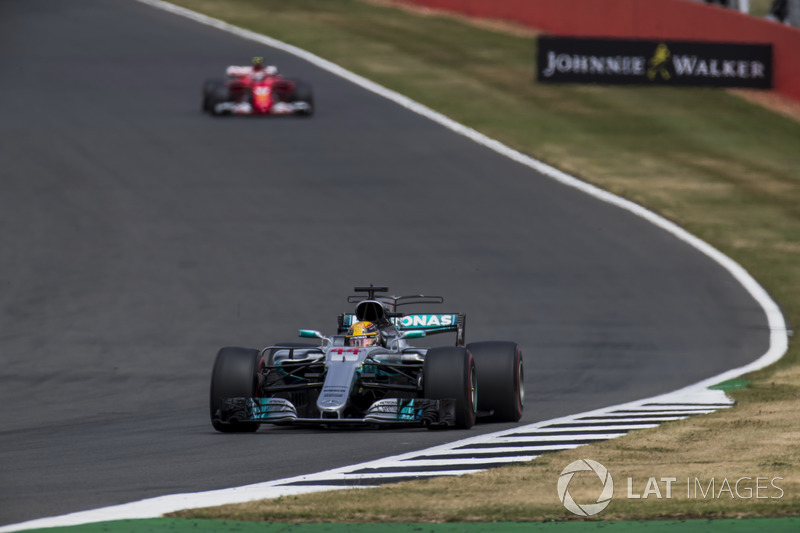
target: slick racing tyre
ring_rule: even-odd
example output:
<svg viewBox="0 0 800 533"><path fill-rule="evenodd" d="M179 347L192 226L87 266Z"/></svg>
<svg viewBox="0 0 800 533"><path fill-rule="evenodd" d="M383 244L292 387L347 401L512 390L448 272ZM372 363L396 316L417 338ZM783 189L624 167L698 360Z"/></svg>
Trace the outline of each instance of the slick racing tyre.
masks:
<svg viewBox="0 0 800 533"><path fill-rule="evenodd" d="M216 98L223 90L227 93L225 81L221 79L208 79L203 86L202 111L211 113L213 110L213 106L217 103Z"/></svg>
<svg viewBox="0 0 800 533"><path fill-rule="evenodd" d="M291 98L291 102L305 102L310 106L308 111L297 112L298 115L307 116L312 116L314 112L314 105L313 92L311 86L306 82L299 80L294 80L295 88Z"/></svg>
<svg viewBox="0 0 800 533"><path fill-rule="evenodd" d="M489 341L468 344L467 349L472 353L476 363L478 378L478 388L480 392L478 407L479 411L493 411L490 420L506 422L517 422L522 416L524 401L524 378L522 352L514 342Z"/></svg>
<svg viewBox="0 0 800 533"><path fill-rule="evenodd" d="M478 401L478 385L475 362L472 355L467 349L460 347L437 347L429 349L426 355L423 367L423 381L424 397L428 399L455 399L455 426L464 429L471 428L475 423Z"/></svg>
<svg viewBox="0 0 800 533"><path fill-rule="evenodd" d="M261 424L254 422L245 422L234 420L221 421L218 412L223 406L223 399L243 397L250 398L258 395L258 373L264 362L259 350L235 347L227 347L221 349L218 353L213 367L210 390L210 414L213 427L218 431L228 433L238 433L255 432Z"/></svg>
<svg viewBox="0 0 800 533"><path fill-rule="evenodd" d="M217 108L217 104L229 102L232 100L231 92L228 86L224 84L213 86L209 94L208 99L209 113L213 116L219 116L231 113L229 111L218 112Z"/></svg>

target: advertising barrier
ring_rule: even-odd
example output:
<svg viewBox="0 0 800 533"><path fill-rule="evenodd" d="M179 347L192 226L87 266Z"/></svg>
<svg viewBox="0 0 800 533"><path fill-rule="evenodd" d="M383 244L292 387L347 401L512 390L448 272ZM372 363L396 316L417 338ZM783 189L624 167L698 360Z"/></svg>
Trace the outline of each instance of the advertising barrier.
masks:
<svg viewBox="0 0 800 533"><path fill-rule="evenodd" d="M768 89L772 87L772 46L767 44L715 43L691 41L611 39L595 39L541 36L538 42L537 79L541 82L660 85L671 86L700 86Z"/></svg>
<svg viewBox="0 0 800 533"><path fill-rule="evenodd" d="M405 0L417 5L459 13L474 17L511 21L556 35L593 38L637 39L737 43L768 43L772 45L772 86L776 92L800 101L800 29L776 22L758 18L710 4L682 0ZM800 5L800 0L789 0L794 5Z"/></svg>

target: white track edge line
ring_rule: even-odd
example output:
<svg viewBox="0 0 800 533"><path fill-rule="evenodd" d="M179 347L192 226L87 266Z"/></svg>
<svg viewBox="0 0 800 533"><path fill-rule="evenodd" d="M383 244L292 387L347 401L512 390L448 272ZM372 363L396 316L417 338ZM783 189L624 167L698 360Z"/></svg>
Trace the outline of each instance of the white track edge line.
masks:
<svg viewBox="0 0 800 533"><path fill-rule="evenodd" d="M733 276L764 310L770 330L770 344L767 352L751 363L738 367L669 393L504 431L456 441L461 444L561 422L573 421L575 417L593 414L659 400L702 394L708 387L765 367L779 360L788 348L788 327L779 307L760 284L739 264L715 248L665 218L642 206L594 186L511 148L398 93L343 68L314 54L283 42L161 0L135 0L139 2L286 52L394 102L508 158L527 166L548 177L642 218L690 245L719 264ZM0 533L37 528L56 527L123 519L152 518L180 510L256 500L303 493L350 488L337 486L277 486L295 481L306 480L331 471L222 490L162 496L115 506L32 520L0 527ZM405 457L452 447L456 442L419 451L353 466L346 469L398 460Z"/></svg>

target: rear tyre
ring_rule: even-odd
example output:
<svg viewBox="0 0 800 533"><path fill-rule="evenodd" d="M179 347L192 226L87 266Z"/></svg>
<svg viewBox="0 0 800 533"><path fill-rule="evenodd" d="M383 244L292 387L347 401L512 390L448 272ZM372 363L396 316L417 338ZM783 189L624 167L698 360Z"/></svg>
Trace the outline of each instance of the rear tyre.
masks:
<svg viewBox="0 0 800 533"><path fill-rule="evenodd" d="M218 412L222 406L223 398L246 397L254 397L258 395L258 373L264 362L259 350L235 347L227 347L220 350L217 355L212 372L210 392L210 414L213 427L218 431L226 433L240 433L255 432L261 424L254 422L244 422L236 420L220 421Z"/></svg>
<svg viewBox="0 0 800 533"><path fill-rule="evenodd" d="M522 352L514 342L489 341L468 344L467 348L474 356L478 372L478 387L481 393L477 408L481 411L494 411L491 420L506 422L518 422L522 416L524 404L524 378Z"/></svg>
<svg viewBox="0 0 800 533"><path fill-rule="evenodd" d="M427 351L423 367L423 381L424 397L430 399L455 399L455 426L464 429L469 429L474 425L477 412L478 398L478 385L475 362L472 355L467 349L460 347L435 347Z"/></svg>

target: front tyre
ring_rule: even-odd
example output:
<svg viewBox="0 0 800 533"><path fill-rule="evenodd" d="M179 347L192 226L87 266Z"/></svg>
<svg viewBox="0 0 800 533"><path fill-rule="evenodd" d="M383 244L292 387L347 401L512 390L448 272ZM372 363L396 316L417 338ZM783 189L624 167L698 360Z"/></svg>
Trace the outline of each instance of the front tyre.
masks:
<svg viewBox="0 0 800 533"><path fill-rule="evenodd" d="M227 347L221 349L218 353L213 367L210 390L210 414L213 427L218 431L226 433L241 433L254 432L259 428L260 424L256 422L245 422L237 420L221 420L220 411L223 406L223 399L240 397L251 398L258 395L258 373L264 362L259 350L235 347Z"/></svg>
<svg viewBox="0 0 800 533"><path fill-rule="evenodd" d="M219 79L209 79L204 83L202 93L202 102L201 107L202 111L212 113L214 104L217 103L217 98L220 93L227 92L225 80Z"/></svg>
<svg viewBox="0 0 800 533"><path fill-rule="evenodd" d="M430 399L455 399L455 426L464 429L469 429L474 425L477 413L478 397L478 385L475 362L472 354L467 349L460 347L436 347L428 350L423 367L423 381L424 397Z"/></svg>
<svg viewBox="0 0 800 533"><path fill-rule="evenodd" d="M522 353L517 344L512 342L493 341L469 343L466 348L474 355L479 377L478 386L481 393L478 409L482 411L494 411L491 420L505 422L518 422L522 416L524 403L524 377Z"/></svg>
<svg viewBox="0 0 800 533"><path fill-rule="evenodd" d="M307 103L309 107L307 110L296 113L302 116L312 116L314 112L314 104L313 91L310 85L306 82L299 80L293 80L295 84L294 92L290 98L290 102L303 102Z"/></svg>

